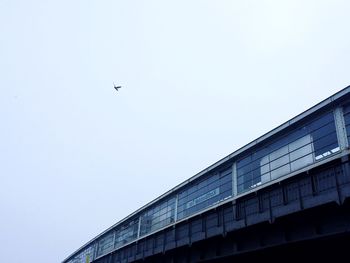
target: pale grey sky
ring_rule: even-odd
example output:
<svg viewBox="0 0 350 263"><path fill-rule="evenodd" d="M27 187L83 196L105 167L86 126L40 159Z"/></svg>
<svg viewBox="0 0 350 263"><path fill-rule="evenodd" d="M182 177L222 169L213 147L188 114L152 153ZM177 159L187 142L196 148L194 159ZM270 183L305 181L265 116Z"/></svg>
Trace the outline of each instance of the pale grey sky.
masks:
<svg viewBox="0 0 350 263"><path fill-rule="evenodd" d="M114 0L88 1L0 0L0 148L0 253L2 262L59 262L90 239L135 210L228 154L350 84L350 2L337 0L297 1L232 1L163 1L122 1ZM113 81L124 86L117 94L113 87Z"/></svg>

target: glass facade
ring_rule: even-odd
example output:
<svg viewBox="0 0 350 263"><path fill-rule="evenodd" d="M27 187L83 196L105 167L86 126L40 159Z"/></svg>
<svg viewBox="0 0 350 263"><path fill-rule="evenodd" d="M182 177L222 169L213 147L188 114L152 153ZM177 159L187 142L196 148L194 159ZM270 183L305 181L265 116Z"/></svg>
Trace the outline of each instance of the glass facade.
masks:
<svg viewBox="0 0 350 263"><path fill-rule="evenodd" d="M125 244L130 242L136 239L138 235L138 231L139 219L137 218L133 220L132 219L129 223L123 224L120 228L119 226L115 232L115 247L118 248L124 245Z"/></svg>
<svg viewBox="0 0 350 263"><path fill-rule="evenodd" d="M336 126L333 110L317 116L294 129L288 128L288 132L281 132L270 137L266 142L244 151L241 156L233 157L231 161L225 162L226 169L222 166L215 168L219 172L209 172L180 188L134 215L105 234L97 239L84 250L69 258L68 263L82 263L91 262L95 257L99 257L153 232L186 218L223 201L233 197L233 173L236 179L234 187L237 187L237 193L242 193L268 182L282 177L318 162L340 151L336 129L342 121L339 117L339 111L336 112L338 121ZM343 107L343 115L347 137L350 142L350 103ZM344 132L340 132L340 138L345 138ZM232 163L237 170L232 171Z"/></svg>
<svg viewBox="0 0 350 263"><path fill-rule="evenodd" d="M344 117L345 127L347 134L348 141L350 142L350 104L348 104L343 107L343 111Z"/></svg>
<svg viewBox="0 0 350 263"><path fill-rule="evenodd" d="M140 235L142 236L149 233L166 226L174 222L175 222L175 207L176 199L175 197L168 200L149 209L141 216L141 222Z"/></svg>
<svg viewBox="0 0 350 263"><path fill-rule="evenodd" d="M188 187L178 195L178 219L182 219L208 207L226 199L232 196L232 171L233 170L229 169L222 172L214 174L201 181L194 184Z"/></svg>
<svg viewBox="0 0 350 263"><path fill-rule="evenodd" d="M240 193L277 178L307 166L327 156L339 151L337 136L334 119L333 112L329 112L287 134L279 138L272 143L263 146L237 161L237 187L238 193Z"/></svg>
<svg viewBox="0 0 350 263"><path fill-rule="evenodd" d="M97 256L99 256L107 253L114 249L113 245L114 235L114 234L115 233L111 232L99 240L98 245Z"/></svg>
<svg viewBox="0 0 350 263"><path fill-rule="evenodd" d="M77 255L72 259L69 261L67 262L70 263L88 263L92 262L93 258L93 250L94 252L93 246L91 246L87 248L82 252Z"/></svg>

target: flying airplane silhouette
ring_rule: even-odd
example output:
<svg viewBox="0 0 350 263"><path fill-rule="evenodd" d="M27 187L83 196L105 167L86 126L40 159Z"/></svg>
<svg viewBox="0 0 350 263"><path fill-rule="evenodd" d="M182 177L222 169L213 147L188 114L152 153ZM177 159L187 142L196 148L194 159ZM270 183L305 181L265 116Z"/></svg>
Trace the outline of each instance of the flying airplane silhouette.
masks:
<svg viewBox="0 0 350 263"><path fill-rule="evenodd" d="M113 82L114 86L114 88L115 88L117 92L118 90L119 89L123 87L121 86L116 86Z"/></svg>

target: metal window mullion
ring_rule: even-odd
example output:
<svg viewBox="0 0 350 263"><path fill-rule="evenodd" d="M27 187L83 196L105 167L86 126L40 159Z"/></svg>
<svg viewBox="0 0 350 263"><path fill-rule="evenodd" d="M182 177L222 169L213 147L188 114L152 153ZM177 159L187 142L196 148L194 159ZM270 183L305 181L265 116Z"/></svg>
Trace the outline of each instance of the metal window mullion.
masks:
<svg viewBox="0 0 350 263"><path fill-rule="evenodd" d="M177 193L175 201L175 208L174 215L175 213L174 218L174 222L177 222L178 218L178 213L177 215L178 211L178 199L179 195Z"/></svg>
<svg viewBox="0 0 350 263"><path fill-rule="evenodd" d="M137 234L137 238L139 238L141 233L140 234L141 226L141 215L139 216L138 229Z"/></svg>
<svg viewBox="0 0 350 263"><path fill-rule="evenodd" d="M334 117L336 130L338 141L339 146L340 150L343 150L349 147L349 144L346 132L346 130L343 112L342 107L337 107L334 111Z"/></svg>
<svg viewBox="0 0 350 263"><path fill-rule="evenodd" d="M272 175L271 172L272 174L271 165L271 161L270 156L271 152L270 151L267 155L268 161L269 176L269 181L273 180L272 179Z"/></svg>
<svg viewBox="0 0 350 263"><path fill-rule="evenodd" d="M115 249L115 245L116 235L116 230L114 230L113 235L113 241L112 245L113 249Z"/></svg>
<svg viewBox="0 0 350 263"><path fill-rule="evenodd" d="M292 170L291 162L290 151L290 143L291 143L290 141L287 145L287 150L288 154L287 152L288 159L289 169L289 174Z"/></svg>
<svg viewBox="0 0 350 263"><path fill-rule="evenodd" d="M98 255L99 241L97 240L95 245L94 258L92 259L96 259Z"/></svg>
<svg viewBox="0 0 350 263"><path fill-rule="evenodd" d="M237 175L236 162L234 162L232 166L232 196L236 196L238 192L237 189L238 189L237 182Z"/></svg>

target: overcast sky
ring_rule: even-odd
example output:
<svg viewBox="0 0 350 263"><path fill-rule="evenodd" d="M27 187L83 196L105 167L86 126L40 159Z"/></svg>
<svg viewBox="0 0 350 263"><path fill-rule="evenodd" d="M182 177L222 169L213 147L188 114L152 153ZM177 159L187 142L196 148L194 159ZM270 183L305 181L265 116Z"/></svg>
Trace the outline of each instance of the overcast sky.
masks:
<svg viewBox="0 0 350 263"><path fill-rule="evenodd" d="M1 261L14 263L31 262L41 263L60 262L79 247L113 224L145 204L213 163L350 84L350 1L299 1L233 1L187 1L74 0L47 1L41 0L0 0L0 179L0 247ZM113 82L124 86L118 93L113 88Z"/></svg>

